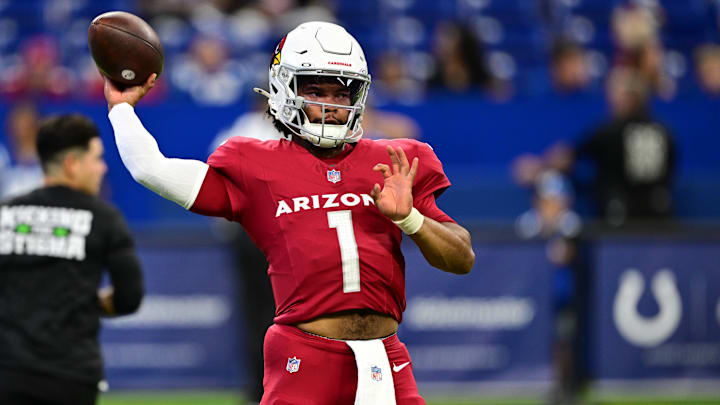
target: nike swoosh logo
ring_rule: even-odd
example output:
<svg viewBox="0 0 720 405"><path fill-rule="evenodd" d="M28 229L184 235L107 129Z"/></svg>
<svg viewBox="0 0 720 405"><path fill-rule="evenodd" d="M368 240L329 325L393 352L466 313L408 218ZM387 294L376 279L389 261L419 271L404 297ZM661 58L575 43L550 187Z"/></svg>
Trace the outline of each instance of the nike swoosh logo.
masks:
<svg viewBox="0 0 720 405"><path fill-rule="evenodd" d="M406 362L404 363L403 363L398 366L393 363L393 371L397 373L398 372L399 372L404 368L410 364L410 362Z"/></svg>

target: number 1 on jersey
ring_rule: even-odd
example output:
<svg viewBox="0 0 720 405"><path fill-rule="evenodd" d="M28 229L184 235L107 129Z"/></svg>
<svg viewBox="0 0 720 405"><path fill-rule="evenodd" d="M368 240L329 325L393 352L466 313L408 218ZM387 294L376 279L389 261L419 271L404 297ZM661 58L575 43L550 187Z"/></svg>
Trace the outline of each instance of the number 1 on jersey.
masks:
<svg viewBox="0 0 720 405"><path fill-rule="evenodd" d="M343 293L359 292L361 288L360 281L359 256L352 221L352 213L348 210L334 211L327 213L329 227L336 229L341 254L343 278Z"/></svg>

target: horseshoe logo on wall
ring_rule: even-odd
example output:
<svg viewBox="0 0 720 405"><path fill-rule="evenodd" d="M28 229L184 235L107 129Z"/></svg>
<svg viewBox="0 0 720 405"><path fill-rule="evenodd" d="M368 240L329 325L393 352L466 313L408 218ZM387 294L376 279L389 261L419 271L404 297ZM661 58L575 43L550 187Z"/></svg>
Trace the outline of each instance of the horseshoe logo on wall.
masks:
<svg viewBox="0 0 720 405"><path fill-rule="evenodd" d="M646 347L653 347L662 343L672 335L679 325L682 314L682 301L676 285L674 274L668 269L661 270L653 278L651 284L652 294L658 305L659 313L651 317L646 317L638 313L637 306L645 288L645 284L642 274L635 269L629 269L621 275L619 288L614 300L613 313L616 326L621 336L634 345Z"/></svg>

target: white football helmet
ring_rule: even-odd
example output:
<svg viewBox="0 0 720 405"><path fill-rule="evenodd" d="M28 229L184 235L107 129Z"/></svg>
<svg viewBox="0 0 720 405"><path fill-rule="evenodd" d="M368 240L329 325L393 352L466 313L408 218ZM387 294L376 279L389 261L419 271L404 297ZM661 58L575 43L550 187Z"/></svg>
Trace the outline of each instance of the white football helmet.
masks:
<svg viewBox="0 0 720 405"><path fill-rule="evenodd" d="M269 71L269 92L257 88L254 90L267 96L270 113L294 133L319 147L328 148L334 147L346 142L355 142L362 137L361 123L371 79L364 54L358 42L341 26L325 22L308 22L300 25L285 36L276 47ZM298 76L317 76L334 77L350 89L351 106L309 101L298 95ZM349 110L349 118L345 124L325 124L325 111L327 107ZM303 109L304 105L320 105L323 114L322 123L311 123Z"/></svg>

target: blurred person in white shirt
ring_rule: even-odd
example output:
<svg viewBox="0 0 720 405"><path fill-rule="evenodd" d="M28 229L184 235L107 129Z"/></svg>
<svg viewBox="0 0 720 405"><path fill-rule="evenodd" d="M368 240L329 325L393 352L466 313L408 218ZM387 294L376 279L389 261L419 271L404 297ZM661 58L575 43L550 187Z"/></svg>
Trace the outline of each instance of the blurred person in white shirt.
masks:
<svg viewBox="0 0 720 405"><path fill-rule="evenodd" d="M9 112L6 122L6 138L9 144L10 151L4 150L0 145L0 200L25 193L42 185L44 176L39 162L36 150L36 140L39 116L32 104L24 103L16 106Z"/></svg>

